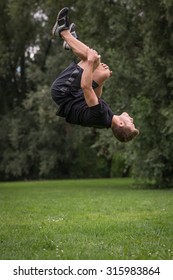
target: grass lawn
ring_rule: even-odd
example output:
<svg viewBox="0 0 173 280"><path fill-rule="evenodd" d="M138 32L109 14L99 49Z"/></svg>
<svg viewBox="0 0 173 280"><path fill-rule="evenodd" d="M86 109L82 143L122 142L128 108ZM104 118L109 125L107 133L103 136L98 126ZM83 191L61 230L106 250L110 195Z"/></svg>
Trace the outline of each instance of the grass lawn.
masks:
<svg viewBox="0 0 173 280"><path fill-rule="evenodd" d="M124 260L129 259L159 259L163 260L168 259L173 259L173 190L154 190L136 189L132 187L132 180L128 179L92 179L90 180L66 180L30 182L0 183L0 260L28 259L37 260L54 260L59 259L63 260L72 259L104 260L115 259Z"/></svg>

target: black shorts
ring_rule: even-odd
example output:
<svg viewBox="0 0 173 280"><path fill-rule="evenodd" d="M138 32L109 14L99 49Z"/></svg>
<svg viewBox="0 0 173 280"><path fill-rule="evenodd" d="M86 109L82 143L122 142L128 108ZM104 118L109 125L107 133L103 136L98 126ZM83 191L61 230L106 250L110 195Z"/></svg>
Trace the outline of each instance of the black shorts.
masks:
<svg viewBox="0 0 173 280"><path fill-rule="evenodd" d="M57 105L61 105L65 103L70 99L76 98L82 94L83 96L83 93L81 87L81 78L83 71L83 70L79 65L74 62L72 62L57 78L53 83L51 87L51 92L53 100L54 100ZM97 83L93 81L93 88L95 88L99 85Z"/></svg>

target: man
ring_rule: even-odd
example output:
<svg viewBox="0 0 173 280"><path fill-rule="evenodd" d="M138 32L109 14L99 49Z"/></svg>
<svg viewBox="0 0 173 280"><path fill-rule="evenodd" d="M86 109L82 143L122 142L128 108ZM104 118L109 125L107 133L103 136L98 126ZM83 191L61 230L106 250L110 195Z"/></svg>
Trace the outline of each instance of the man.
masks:
<svg viewBox="0 0 173 280"><path fill-rule="evenodd" d="M52 97L53 99L59 107L57 115L65 118L67 122L87 127L104 128L111 128L114 136L121 142L127 142L134 138L139 132L135 127L133 120L125 111L120 115L115 115L105 101L101 98L104 82L111 76L112 72L107 65L101 62L101 58L96 51L90 48L77 39L77 35L75 31L75 27L74 23L70 24L68 17L68 8L64 7L59 13L55 24L52 31L53 37L60 36L64 41L63 45L65 49L72 49L73 52L81 61L77 64L73 62L61 73L53 83L51 89Z"/></svg>

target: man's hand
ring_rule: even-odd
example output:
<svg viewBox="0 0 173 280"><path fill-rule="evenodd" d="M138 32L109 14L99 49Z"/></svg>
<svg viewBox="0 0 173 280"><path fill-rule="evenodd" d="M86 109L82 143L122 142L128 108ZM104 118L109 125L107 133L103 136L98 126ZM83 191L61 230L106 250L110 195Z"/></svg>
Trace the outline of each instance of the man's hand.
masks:
<svg viewBox="0 0 173 280"><path fill-rule="evenodd" d="M99 55L98 54L95 50L88 48L87 59L87 61L93 63L93 70L97 68L99 65L101 61L100 60L101 56Z"/></svg>
<svg viewBox="0 0 173 280"><path fill-rule="evenodd" d="M99 59L100 56L98 55L97 51L96 51L92 49L88 48L87 59L89 61L94 62L98 59Z"/></svg>

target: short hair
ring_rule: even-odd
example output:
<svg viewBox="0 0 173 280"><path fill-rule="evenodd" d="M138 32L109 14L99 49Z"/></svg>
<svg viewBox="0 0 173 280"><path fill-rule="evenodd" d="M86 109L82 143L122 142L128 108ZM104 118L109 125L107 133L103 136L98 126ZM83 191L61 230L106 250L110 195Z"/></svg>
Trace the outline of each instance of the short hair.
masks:
<svg viewBox="0 0 173 280"><path fill-rule="evenodd" d="M126 126L120 127L122 126L114 125L113 124L112 129L114 135L119 141L124 142L128 142L130 141L139 134L139 130L135 128L135 129L132 130L132 129Z"/></svg>

